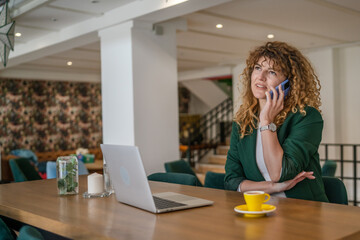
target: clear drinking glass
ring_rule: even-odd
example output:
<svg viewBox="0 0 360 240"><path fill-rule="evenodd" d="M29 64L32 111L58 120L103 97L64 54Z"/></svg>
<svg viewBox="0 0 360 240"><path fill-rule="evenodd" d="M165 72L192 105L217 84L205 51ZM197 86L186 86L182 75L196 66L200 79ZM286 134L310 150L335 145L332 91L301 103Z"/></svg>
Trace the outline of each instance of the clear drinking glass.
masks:
<svg viewBox="0 0 360 240"><path fill-rule="evenodd" d="M78 165L78 161L76 157L77 156L62 156L58 157L56 162L57 174L57 181L58 191L59 195L65 195L78 194L79 190Z"/></svg>
<svg viewBox="0 0 360 240"><path fill-rule="evenodd" d="M106 191L109 195L113 193L114 193L113 187L111 181L110 176L107 165L105 159L103 159L103 173L104 183L104 187L105 193Z"/></svg>

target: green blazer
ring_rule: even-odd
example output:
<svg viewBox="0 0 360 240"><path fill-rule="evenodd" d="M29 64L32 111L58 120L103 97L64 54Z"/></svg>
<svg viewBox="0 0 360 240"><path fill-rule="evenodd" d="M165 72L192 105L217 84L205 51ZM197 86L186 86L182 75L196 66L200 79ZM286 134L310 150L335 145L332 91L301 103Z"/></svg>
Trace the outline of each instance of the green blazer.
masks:
<svg viewBox="0 0 360 240"><path fill-rule="evenodd" d="M282 125L277 130L277 134L279 142L284 152L282 163L282 170L279 182L281 182L292 179L302 171L314 171L315 180L305 179L300 182L293 188L285 192L287 197L293 198L329 202L325 194L324 186L321 175L321 169L319 159L318 148L322 137L323 121L320 113L314 108L310 107L305 107L306 115L304 116L299 113L290 113ZM253 133L241 139L239 132L240 126L234 122L232 128L230 143L230 149L228 152L225 168L226 174L224 181L225 189L236 191L240 183L245 179L253 181L265 181L256 163L256 149L257 129L254 129Z"/></svg>

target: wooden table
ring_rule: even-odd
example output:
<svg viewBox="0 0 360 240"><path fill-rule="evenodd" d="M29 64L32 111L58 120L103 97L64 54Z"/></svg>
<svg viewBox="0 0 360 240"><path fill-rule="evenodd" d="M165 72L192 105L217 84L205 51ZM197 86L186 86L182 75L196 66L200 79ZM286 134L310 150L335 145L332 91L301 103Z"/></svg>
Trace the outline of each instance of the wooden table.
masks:
<svg viewBox="0 0 360 240"><path fill-rule="evenodd" d="M84 199L81 194L72 196L61 197L57 195L56 181L53 179L0 185L0 215L28 224L65 237L77 239L171 239L279 239L354 239L360 233L360 208L358 207L292 199L285 199L273 197L269 202L277 207L276 211L263 218L250 219L234 212L233 208L237 205L245 203L242 194L236 192L156 182L149 182L153 192L170 191L178 192L215 201L215 205L211 206L161 214L154 214L116 202L115 195L106 198ZM80 176L80 193L86 191L86 176Z"/></svg>
<svg viewBox="0 0 360 240"><path fill-rule="evenodd" d="M94 163L85 163L86 168L88 169L89 173L93 173L96 172L100 174L104 173L103 172L103 160L95 160Z"/></svg>

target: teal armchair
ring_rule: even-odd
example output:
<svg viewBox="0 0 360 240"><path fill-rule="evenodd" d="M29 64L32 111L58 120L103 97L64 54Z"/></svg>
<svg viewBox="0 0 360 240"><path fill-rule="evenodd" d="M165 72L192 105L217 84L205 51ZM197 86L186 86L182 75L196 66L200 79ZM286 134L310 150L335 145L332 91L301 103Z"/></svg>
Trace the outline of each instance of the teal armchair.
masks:
<svg viewBox="0 0 360 240"><path fill-rule="evenodd" d="M4 221L0 218L0 240L14 240L16 239L16 235L14 231L8 227Z"/></svg>
<svg viewBox="0 0 360 240"><path fill-rule="evenodd" d="M28 158L18 158L14 159L10 159L9 162L10 168L14 178L15 182L19 182L35 180L40 180L42 179L37 171Z"/></svg>
<svg viewBox="0 0 360 240"><path fill-rule="evenodd" d="M330 203L334 203L348 205L348 201L347 192L346 188L343 182L339 179L338 178L332 177L323 176L322 178L324 183L325 191L326 194Z"/></svg>
<svg viewBox="0 0 360 240"><path fill-rule="evenodd" d="M336 168L337 170L337 165L335 161L331 160L326 160L323 166L322 167L321 172L322 170L322 176L326 176L333 177L335 176Z"/></svg>
<svg viewBox="0 0 360 240"><path fill-rule="evenodd" d="M18 234L17 240L44 240L44 238L40 232L35 228L27 225L26 225L22 227L21 228L19 232L19 236Z"/></svg>
<svg viewBox="0 0 360 240"><path fill-rule="evenodd" d="M224 181L225 173L217 173L209 171L208 171L205 176L205 178L204 187L220 189L225 189L224 185Z"/></svg>
<svg viewBox="0 0 360 240"><path fill-rule="evenodd" d="M183 185L198 186L196 177L190 174L182 173L155 173L148 176L148 180L155 181L165 182L172 183L181 184Z"/></svg>
<svg viewBox="0 0 360 240"><path fill-rule="evenodd" d="M182 159L180 160L170 162L166 162L164 165L165 169L167 173L184 173L189 174L195 176L197 182L197 186L203 186L202 184L197 177L195 173L192 169L188 162L186 162L186 161Z"/></svg>

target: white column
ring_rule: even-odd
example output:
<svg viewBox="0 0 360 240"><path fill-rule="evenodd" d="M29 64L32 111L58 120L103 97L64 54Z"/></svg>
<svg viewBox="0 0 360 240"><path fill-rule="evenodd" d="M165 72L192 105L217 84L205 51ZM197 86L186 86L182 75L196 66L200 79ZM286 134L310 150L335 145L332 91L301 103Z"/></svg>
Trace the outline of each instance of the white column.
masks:
<svg viewBox="0 0 360 240"><path fill-rule="evenodd" d="M320 49L309 52L306 55L311 62L320 81L321 87L321 91L320 93L322 105L321 107L324 124L322 139L322 143L336 143L340 133L336 129L338 121L335 113L337 93L335 89L335 71L334 67L336 68L334 60L334 56L333 52L331 48L325 49Z"/></svg>
<svg viewBox="0 0 360 240"><path fill-rule="evenodd" d="M164 171L163 163L165 162L179 159L178 108L177 81L176 40L176 27L178 23L167 23L162 25L162 31L155 32L150 24L133 21L102 30L99 34L101 41L102 83L103 127L103 142L112 144L135 145L139 147L147 174L155 172Z"/></svg>
<svg viewBox="0 0 360 240"><path fill-rule="evenodd" d="M245 62L242 62L235 66L232 70L232 77L233 95L233 99L234 117L239 108L242 103L241 95L243 88L242 90L243 85L242 83L242 79L241 75L246 66Z"/></svg>

